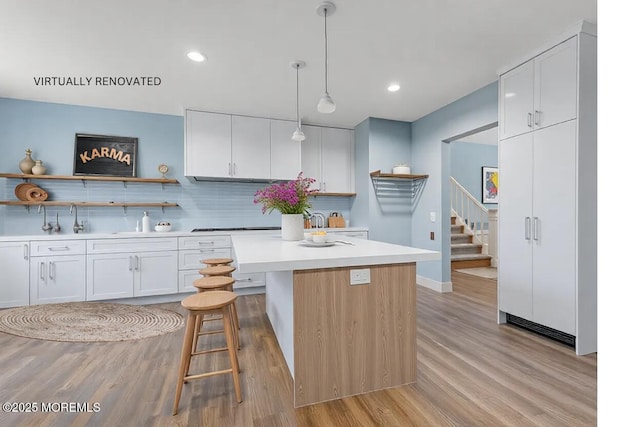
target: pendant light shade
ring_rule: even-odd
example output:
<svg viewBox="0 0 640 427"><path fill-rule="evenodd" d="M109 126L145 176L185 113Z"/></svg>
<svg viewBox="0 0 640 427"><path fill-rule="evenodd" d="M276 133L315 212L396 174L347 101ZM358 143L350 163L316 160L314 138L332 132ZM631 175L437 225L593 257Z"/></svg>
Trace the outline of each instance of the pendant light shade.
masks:
<svg viewBox="0 0 640 427"><path fill-rule="evenodd" d="M304 141L306 137L301 129L301 122L299 110L299 69L305 66L305 62L301 61L296 61L291 63L291 66L296 69L296 115L297 127L292 135L291 140L299 142Z"/></svg>
<svg viewBox="0 0 640 427"><path fill-rule="evenodd" d="M325 47L324 51L325 55L324 59L325 71L325 91L318 103L317 108L320 113L324 113L326 114L335 112L336 106L328 91L328 49L327 26L327 16L331 15L336 9L335 5L330 2L322 2L316 9L317 13L324 18L324 39Z"/></svg>

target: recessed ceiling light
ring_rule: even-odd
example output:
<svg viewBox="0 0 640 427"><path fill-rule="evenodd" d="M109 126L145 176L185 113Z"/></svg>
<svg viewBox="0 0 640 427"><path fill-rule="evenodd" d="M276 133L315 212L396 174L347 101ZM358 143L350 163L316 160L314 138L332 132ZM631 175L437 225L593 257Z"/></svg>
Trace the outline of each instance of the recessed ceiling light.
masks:
<svg viewBox="0 0 640 427"><path fill-rule="evenodd" d="M201 53L197 51L191 51L187 53L187 57L193 61L198 62L202 62L206 60L206 57Z"/></svg>
<svg viewBox="0 0 640 427"><path fill-rule="evenodd" d="M391 92L395 92L399 90L400 88L400 86L398 84L394 83L392 84L390 84L387 89Z"/></svg>

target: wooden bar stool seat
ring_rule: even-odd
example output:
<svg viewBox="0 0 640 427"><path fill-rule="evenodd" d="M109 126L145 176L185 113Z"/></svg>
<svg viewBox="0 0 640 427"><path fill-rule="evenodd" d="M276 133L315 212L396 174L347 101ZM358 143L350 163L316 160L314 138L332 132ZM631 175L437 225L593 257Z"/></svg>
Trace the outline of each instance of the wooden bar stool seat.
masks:
<svg viewBox="0 0 640 427"><path fill-rule="evenodd" d="M230 266L209 266L199 270L199 274L206 276L230 276L237 268Z"/></svg>
<svg viewBox="0 0 640 427"><path fill-rule="evenodd" d="M237 297L233 292L223 291L215 292L203 292L192 295L184 299L181 304L188 312L187 321L180 362L173 411L173 415L177 415L183 385L186 381L198 379L216 375L232 373L236 397L238 403L242 402L239 375L239 365L233 336L231 306ZM213 352L214 351L194 353L192 349L197 318L202 315L220 313L223 317L224 329L226 341L226 348L213 350L215 351L226 350L228 352L232 368L192 375L188 375L189 366L192 356Z"/></svg>
<svg viewBox="0 0 640 427"><path fill-rule="evenodd" d="M233 259L229 258L210 258L208 259L204 259L200 261L202 264L206 264L208 266L226 266L230 265L233 261Z"/></svg>
<svg viewBox="0 0 640 427"><path fill-rule="evenodd" d="M232 292L235 281L232 277L224 276L208 276L197 279L192 284L196 288L198 293L212 291L227 291ZM198 337L204 335L218 334L224 332L222 329L218 330L210 330L202 331L203 322L221 320L221 316L198 316L200 320L196 322L195 337L193 344L193 352L195 353L197 349ZM234 335L234 341L238 350L240 349L239 334L239 322L235 302L233 302L231 307L232 317L232 324Z"/></svg>

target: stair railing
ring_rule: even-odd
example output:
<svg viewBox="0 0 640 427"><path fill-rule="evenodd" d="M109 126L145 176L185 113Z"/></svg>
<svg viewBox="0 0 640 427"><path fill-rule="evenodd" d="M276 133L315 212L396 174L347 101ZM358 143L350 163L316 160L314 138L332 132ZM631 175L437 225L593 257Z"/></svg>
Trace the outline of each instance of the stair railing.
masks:
<svg viewBox="0 0 640 427"><path fill-rule="evenodd" d="M465 225L465 229L472 234L474 243L482 244L482 253L486 254L490 252L487 246L490 240L485 231L489 232L489 226L488 209L481 203L453 177L450 177L451 207L452 214L458 218L459 222Z"/></svg>

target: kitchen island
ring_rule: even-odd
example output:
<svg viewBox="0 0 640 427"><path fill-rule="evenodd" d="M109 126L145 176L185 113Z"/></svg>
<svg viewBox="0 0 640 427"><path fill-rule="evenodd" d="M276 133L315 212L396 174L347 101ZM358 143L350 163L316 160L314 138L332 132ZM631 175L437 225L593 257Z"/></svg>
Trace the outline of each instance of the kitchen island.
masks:
<svg viewBox="0 0 640 427"><path fill-rule="evenodd" d="M294 387L294 406L298 407L415 382L417 357L416 338L416 262L440 259L439 252L356 238L345 239L352 244L340 243L325 247L307 247L298 242L282 241L279 235L233 235L232 242L237 269L241 273L266 272L266 311L293 379Z"/></svg>

